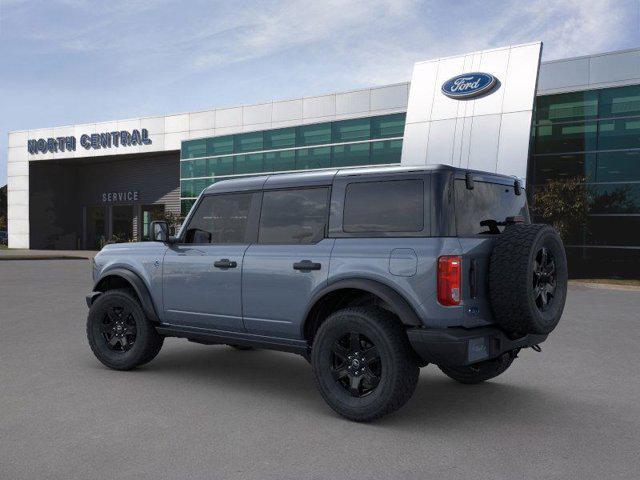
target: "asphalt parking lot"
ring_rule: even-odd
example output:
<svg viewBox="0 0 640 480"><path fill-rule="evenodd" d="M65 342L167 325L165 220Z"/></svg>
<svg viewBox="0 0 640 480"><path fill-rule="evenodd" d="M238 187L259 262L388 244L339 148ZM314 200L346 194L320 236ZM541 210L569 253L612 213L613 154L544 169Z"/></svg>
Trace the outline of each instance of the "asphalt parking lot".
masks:
<svg viewBox="0 0 640 480"><path fill-rule="evenodd" d="M310 368L303 359L290 354L265 351L240 352L224 346L204 346L169 338L159 356L146 367L126 373L107 370L94 358L86 342L84 296L90 287L88 260L34 261L0 261L0 479L72 478L275 479L357 479L361 478L524 479L533 478L638 479L640 468L640 292L608 290L571 286L564 318L541 352L525 351L506 374L483 385L463 386L448 379L432 366L423 368L416 394L404 409L373 424L356 424L337 417L316 392Z"/></svg>

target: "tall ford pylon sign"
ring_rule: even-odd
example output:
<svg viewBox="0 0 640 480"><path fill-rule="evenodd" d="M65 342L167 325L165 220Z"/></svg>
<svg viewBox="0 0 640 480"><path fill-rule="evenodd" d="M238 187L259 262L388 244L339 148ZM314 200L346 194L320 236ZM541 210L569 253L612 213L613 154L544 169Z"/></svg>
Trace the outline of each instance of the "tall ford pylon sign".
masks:
<svg viewBox="0 0 640 480"><path fill-rule="evenodd" d="M517 176L525 182L531 126L542 45L541 41L517 46L510 46L417 63L414 65L408 103L401 162L405 165L445 164Z"/></svg>

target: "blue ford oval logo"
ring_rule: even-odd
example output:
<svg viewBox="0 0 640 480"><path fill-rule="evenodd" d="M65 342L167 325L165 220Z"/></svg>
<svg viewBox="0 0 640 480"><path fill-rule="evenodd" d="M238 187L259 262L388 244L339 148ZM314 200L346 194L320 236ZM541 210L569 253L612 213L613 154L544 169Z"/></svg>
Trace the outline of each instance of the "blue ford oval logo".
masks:
<svg viewBox="0 0 640 480"><path fill-rule="evenodd" d="M441 89L444 95L456 99L465 99L479 96L492 90L497 83L497 79L492 74L478 72L474 72L456 76L448 80L442 85Z"/></svg>

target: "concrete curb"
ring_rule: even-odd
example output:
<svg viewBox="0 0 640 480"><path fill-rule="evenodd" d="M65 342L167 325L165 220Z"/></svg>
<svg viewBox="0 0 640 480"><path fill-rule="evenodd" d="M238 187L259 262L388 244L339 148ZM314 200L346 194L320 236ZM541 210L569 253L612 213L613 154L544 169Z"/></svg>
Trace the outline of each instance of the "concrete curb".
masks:
<svg viewBox="0 0 640 480"><path fill-rule="evenodd" d="M640 292L640 286L630 285L623 285L604 283L600 283L582 282L578 280L570 280L568 285L573 285L583 287L605 290L629 291Z"/></svg>

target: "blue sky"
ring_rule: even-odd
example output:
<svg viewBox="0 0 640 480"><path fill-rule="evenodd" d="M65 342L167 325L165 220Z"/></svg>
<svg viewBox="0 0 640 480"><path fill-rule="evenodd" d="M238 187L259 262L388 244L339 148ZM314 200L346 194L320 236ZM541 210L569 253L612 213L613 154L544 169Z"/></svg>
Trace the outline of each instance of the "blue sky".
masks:
<svg viewBox="0 0 640 480"><path fill-rule="evenodd" d="M537 40L544 41L543 60L554 59L640 46L640 0L413 1L407 0L325 1L220 1L120 0L98 1L68 0L0 0L0 185L6 183L7 131L188 111L282 99L409 80L413 62L470 51Z"/></svg>

